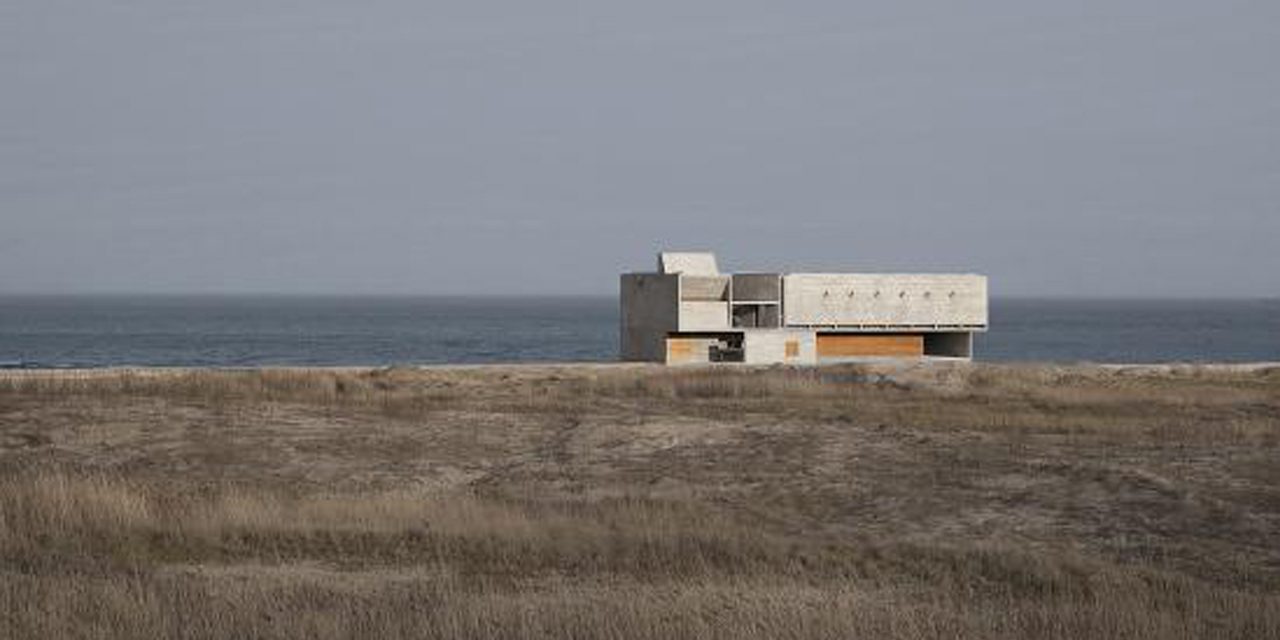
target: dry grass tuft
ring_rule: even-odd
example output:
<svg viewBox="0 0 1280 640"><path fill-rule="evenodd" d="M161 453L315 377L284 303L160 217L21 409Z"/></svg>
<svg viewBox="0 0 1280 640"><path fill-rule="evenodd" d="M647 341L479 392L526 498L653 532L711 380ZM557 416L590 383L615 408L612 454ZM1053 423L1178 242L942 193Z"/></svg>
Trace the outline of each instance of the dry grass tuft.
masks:
<svg viewBox="0 0 1280 640"><path fill-rule="evenodd" d="M0 376L0 637L364 638L674 638L1280 638L1280 380L1275 371L1140 370L1014 366L863 366L814 369L541 367L417 370L308 370L33 373Z"/></svg>

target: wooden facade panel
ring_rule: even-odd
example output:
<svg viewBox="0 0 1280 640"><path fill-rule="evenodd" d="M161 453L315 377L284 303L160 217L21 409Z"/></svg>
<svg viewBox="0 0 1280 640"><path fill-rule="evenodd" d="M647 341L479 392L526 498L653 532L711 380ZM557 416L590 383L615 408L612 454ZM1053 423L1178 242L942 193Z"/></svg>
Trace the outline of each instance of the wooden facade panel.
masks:
<svg viewBox="0 0 1280 640"><path fill-rule="evenodd" d="M817 339L817 358L866 357L886 356L893 357L916 357L924 355L924 339L923 335L883 334L818 334Z"/></svg>
<svg viewBox="0 0 1280 640"><path fill-rule="evenodd" d="M716 339L668 337L666 341L666 364L695 364L706 363L710 361L710 349L717 342Z"/></svg>
<svg viewBox="0 0 1280 640"><path fill-rule="evenodd" d="M798 340L787 340L785 343L785 356L788 360L798 358L800 355L800 344Z"/></svg>

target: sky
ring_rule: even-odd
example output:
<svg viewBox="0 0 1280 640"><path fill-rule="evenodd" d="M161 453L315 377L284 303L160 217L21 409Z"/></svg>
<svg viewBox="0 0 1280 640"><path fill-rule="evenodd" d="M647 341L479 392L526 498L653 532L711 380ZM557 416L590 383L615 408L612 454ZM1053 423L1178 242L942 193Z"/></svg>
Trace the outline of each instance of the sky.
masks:
<svg viewBox="0 0 1280 640"><path fill-rule="evenodd" d="M743 0L547 1L299 0L0 0L0 293L614 294L619 272L650 270L659 249L714 249L726 270L978 271L997 296L1280 296L1280 3L1273 0L1175 0L792 2Z"/></svg>

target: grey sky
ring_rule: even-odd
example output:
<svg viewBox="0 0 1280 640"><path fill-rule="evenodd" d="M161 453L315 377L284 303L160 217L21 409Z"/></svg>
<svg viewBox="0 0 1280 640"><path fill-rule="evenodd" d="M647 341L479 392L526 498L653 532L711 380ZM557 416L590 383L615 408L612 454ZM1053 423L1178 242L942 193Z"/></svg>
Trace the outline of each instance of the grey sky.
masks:
<svg viewBox="0 0 1280 640"><path fill-rule="evenodd" d="M125 2L5 0L0 2L0 292L86 292L613 293L618 271L649 268L658 248L714 248L725 267L890 270L962 270L988 273L995 295L1280 295L1280 2L1220 0L825 2L650 0L643 2L224 1L152 0Z"/></svg>

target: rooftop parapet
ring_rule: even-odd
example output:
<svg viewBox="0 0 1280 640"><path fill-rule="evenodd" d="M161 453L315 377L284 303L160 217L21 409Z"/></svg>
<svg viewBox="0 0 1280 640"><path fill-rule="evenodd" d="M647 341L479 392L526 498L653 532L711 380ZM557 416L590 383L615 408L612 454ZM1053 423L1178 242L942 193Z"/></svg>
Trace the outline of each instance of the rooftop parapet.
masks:
<svg viewBox="0 0 1280 640"><path fill-rule="evenodd" d="M658 269L660 273L669 274L681 274L695 276L715 276L719 275L715 254L711 252L661 252L658 257Z"/></svg>

